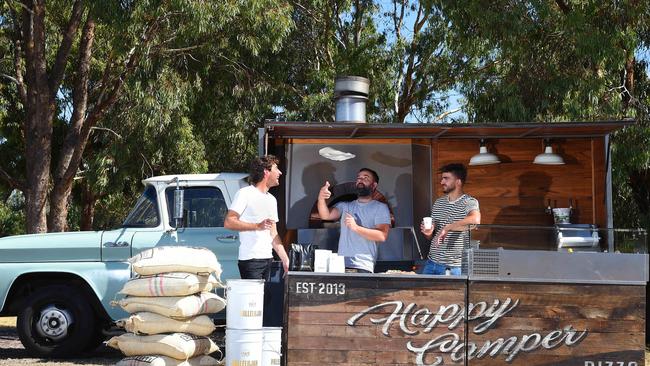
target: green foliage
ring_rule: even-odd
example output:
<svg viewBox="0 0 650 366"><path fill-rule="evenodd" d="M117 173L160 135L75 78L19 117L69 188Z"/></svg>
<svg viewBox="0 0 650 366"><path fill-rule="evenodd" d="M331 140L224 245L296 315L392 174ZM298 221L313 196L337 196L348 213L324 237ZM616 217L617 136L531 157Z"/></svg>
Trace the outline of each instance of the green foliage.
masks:
<svg viewBox="0 0 650 366"><path fill-rule="evenodd" d="M87 179L97 197L95 227L114 227L120 224L141 190L140 180L153 175L229 171L241 171L257 150L257 127L261 125L261 116L270 115L274 81L264 70L270 68L274 61L274 54L291 27L290 8L284 3L271 0L249 0L245 1L201 2L176 2L179 7L193 17L183 22L172 44L168 45L163 59L157 56L149 57L143 67L126 85L125 94L99 127L107 129L94 131L93 144L94 157L86 159L88 166Z"/></svg>
<svg viewBox="0 0 650 366"><path fill-rule="evenodd" d="M97 225L114 225L132 202L130 201L141 189L140 180L151 175L206 172L210 169L224 170L241 165L242 157L254 155L255 127L261 122L260 113L269 115L273 105L269 103L273 81L280 76L269 77L263 66L271 64L275 53L292 27L291 8L287 3L275 0L167 1L145 0L146 1L88 2L90 16L95 19L96 25L90 72L90 111L107 95L100 92L101 88L121 80L125 81L116 103L93 129L76 178L72 206L69 212L70 228L77 228L81 215L81 207L89 202L97 203ZM3 82L0 94L0 154L10 158L0 163L0 168L18 181L24 181L24 144L20 123L25 117L15 84ZM59 149L70 126L73 83L77 75L78 37L73 44L64 80L56 99L57 118L54 122L53 160L57 162ZM46 9L47 45L47 64L51 65L72 9L72 2L48 2ZM12 37L1 37L2 58L0 73L15 76ZM18 3L3 4L0 15L0 31L12 35L14 14L23 11ZM129 70L124 67L133 54L135 62ZM221 126L214 130L215 122ZM239 156L230 155L239 151Z"/></svg>
<svg viewBox="0 0 650 366"><path fill-rule="evenodd" d="M107 195L98 200L95 207L94 228L105 229L112 229L119 228L135 203L141 192L131 192L125 191Z"/></svg>
<svg viewBox="0 0 650 366"><path fill-rule="evenodd" d="M568 9L562 9L557 2L527 1L514 3L505 1L491 2L488 7L484 3L469 1L442 1L441 6L452 25L455 41L464 53L470 66L464 71L461 89L468 100L469 120L480 122L595 120L613 118L625 113L621 91L621 73L625 68L626 61L641 43L637 32L646 30L650 6L647 2L634 5L624 2L579 1L567 3Z"/></svg>
<svg viewBox="0 0 650 366"><path fill-rule="evenodd" d="M24 232L25 219L23 211L24 203L24 198L19 191L12 191L5 200L3 195L3 200L0 200L0 237L12 235L23 234Z"/></svg>
<svg viewBox="0 0 650 366"><path fill-rule="evenodd" d="M650 234L650 121L647 114L647 107L650 103L646 96L645 102L638 111L639 117L635 125L626 128L616 133L613 138L612 151L613 196L614 226L621 228L643 228Z"/></svg>
<svg viewBox="0 0 650 366"><path fill-rule="evenodd" d="M109 83L124 78L125 82L116 103L95 126L78 171L69 217L70 228L78 228L84 205L89 199L96 205L94 228L117 227L141 190L141 179L154 175L245 170L249 159L257 153L257 130L267 118L307 121L332 121L334 117L333 85L336 75L359 75L371 79L368 120L374 123L429 122L550 122L637 118L639 123L616 134L612 140L615 226L650 228L650 214L638 182L650 168L647 64L632 58L639 49L650 46L650 2L554 1L513 1L428 0L424 1L324 0L234 0L214 1L170 0L87 2L97 23L90 76L91 106L96 105L104 77ZM21 124L25 114L15 83L5 77L0 85L0 169L20 182L25 178L24 143ZM70 62L57 97L53 150L55 160L69 126L76 63ZM20 11L19 2L3 2L0 6L0 74L14 75L11 10ZM47 2L48 66L55 55L73 2ZM22 207L0 205L0 222L22 225ZM449 94L460 92L466 118L444 114L450 109ZM137 55L138 65L129 73L120 73L130 54ZM625 81L630 65L634 65L634 88ZM79 39L74 39L71 61L78 56ZM0 180L0 192L11 191L9 182Z"/></svg>

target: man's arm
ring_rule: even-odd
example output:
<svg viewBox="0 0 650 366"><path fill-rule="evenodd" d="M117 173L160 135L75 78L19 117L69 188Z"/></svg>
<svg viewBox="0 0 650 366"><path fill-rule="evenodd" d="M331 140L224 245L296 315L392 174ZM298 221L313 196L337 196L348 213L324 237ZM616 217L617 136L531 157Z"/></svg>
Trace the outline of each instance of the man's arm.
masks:
<svg viewBox="0 0 650 366"><path fill-rule="evenodd" d="M347 212L343 223L354 232L366 239L377 242L383 242L387 240L390 224L379 224L374 227L376 228L368 228L358 225L352 215Z"/></svg>
<svg viewBox="0 0 650 366"><path fill-rule="evenodd" d="M473 210L463 219L452 223L445 226L442 230L451 231L465 231L468 225L476 225L480 224L481 218L480 211L476 210Z"/></svg>
<svg viewBox="0 0 650 366"><path fill-rule="evenodd" d="M480 224L481 216L480 211L476 210L472 210L464 219L454 222L445 226L440 230L440 234L437 236L436 245L439 245L450 231L462 231L466 230L469 225L476 225Z"/></svg>
<svg viewBox="0 0 650 366"><path fill-rule="evenodd" d="M326 205L326 200L330 198L331 194L329 190L330 183L326 181L324 186L320 189L317 201L317 205L319 217L323 220L331 221L339 219L341 215L338 209L335 207L331 209Z"/></svg>
<svg viewBox="0 0 650 366"><path fill-rule="evenodd" d="M277 231L277 227L275 222L274 222L271 229L272 243L273 248L276 253L282 262L285 274L289 271L289 260L288 256Z"/></svg>
<svg viewBox="0 0 650 366"><path fill-rule="evenodd" d="M274 221L270 219L266 219L258 223L253 223L245 222L240 220L240 214L232 210L228 210L224 223L224 227L230 230L243 231L269 230L275 225Z"/></svg>

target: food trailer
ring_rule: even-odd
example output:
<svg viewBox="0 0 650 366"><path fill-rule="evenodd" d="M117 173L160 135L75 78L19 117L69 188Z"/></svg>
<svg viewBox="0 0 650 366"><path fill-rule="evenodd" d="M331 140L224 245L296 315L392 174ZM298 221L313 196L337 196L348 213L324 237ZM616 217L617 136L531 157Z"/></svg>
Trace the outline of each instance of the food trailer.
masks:
<svg viewBox="0 0 650 366"><path fill-rule="evenodd" d="M319 220L316 211L317 192L329 180L333 193L328 204L356 198L349 187L359 169L366 166L380 173L379 198L389 205L392 221L388 240L378 245L379 259L374 274L305 272L289 272L285 280L284 361L287 365L329 364L512 365L644 365L648 268L647 240L642 230L612 230L610 134L632 123L628 121L606 121L590 123L466 124L402 124L268 122L259 135L263 152L279 155L285 180L276 188L284 243L309 243L336 252L339 224ZM469 228L472 240L464 255L462 276L429 276L413 274L411 267L426 258L430 245L419 233L420 218L429 215L433 201L441 195L438 168L453 161L468 165L478 153L488 151L499 163L469 166L465 191L480 201L481 226ZM551 151L562 163L538 164L540 155Z"/></svg>

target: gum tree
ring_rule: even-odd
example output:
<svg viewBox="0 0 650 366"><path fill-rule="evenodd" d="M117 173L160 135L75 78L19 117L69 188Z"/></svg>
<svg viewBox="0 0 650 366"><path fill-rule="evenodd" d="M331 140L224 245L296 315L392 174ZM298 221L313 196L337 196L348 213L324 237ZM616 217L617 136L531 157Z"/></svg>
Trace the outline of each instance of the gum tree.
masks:
<svg viewBox="0 0 650 366"><path fill-rule="evenodd" d="M24 191L26 199L26 228L28 232L61 231L66 229L70 197L75 180L83 178L83 157L89 158L86 149L93 134L104 126L107 114L124 95L125 89L138 73L160 70L160 65L167 64L174 68L188 70L183 64L194 51L211 44L223 45L226 39L232 38L228 33L229 26L245 20L252 29L255 21L268 25L266 30L275 35L282 34L288 26L285 5L271 0L229 1L221 2L181 0L96 2L80 0L52 2L24 0L3 3L0 16L3 38L2 78L9 82L1 91L10 97L3 100L7 113L16 119L2 121L3 135L2 147L23 152L9 165L0 165L0 176L7 185ZM249 34L237 40L251 49L260 45L255 38L267 38L266 34ZM253 13L254 17L238 17L243 13ZM148 73L154 80L158 76Z"/></svg>

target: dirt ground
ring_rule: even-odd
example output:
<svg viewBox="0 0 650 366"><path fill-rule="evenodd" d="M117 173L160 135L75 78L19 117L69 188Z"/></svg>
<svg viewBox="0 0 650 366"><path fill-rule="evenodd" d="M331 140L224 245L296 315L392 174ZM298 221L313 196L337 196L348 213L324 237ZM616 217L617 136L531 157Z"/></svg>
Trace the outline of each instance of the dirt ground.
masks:
<svg viewBox="0 0 650 366"><path fill-rule="evenodd" d="M92 351L73 359L60 360L35 358L31 357L23 347L18 338L15 326L16 322L16 317L0 317L0 366L11 366L18 365L23 366L30 365L75 366L95 366L114 365L124 357L119 351L103 345ZM218 328L211 338L221 349L225 349L223 329Z"/></svg>
<svg viewBox="0 0 650 366"><path fill-rule="evenodd" d="M79 358L67 360L46 360L38 358L33 358L29 356L18 339L15 326L15 318L4 317L0 317L0 365L4 366L19 365L42 365L73 366L84 365L88 366L113 365L119 361L122 357L120 352L102 345L92 352Z"/></svg>
<svg viewBox="0 0 650 366"><path fill-rule="evenodd" d="M97 349L81 357L70 360L45 360L38 358L31 358L26 352L18 338L15 327L15 318L0 317L0 366L27 365L73 366L95 366L114 365L123 357L119 351L103 346L98 347ZM646 348L645 362L645 366L650 366L650 352Z"/></svg>

